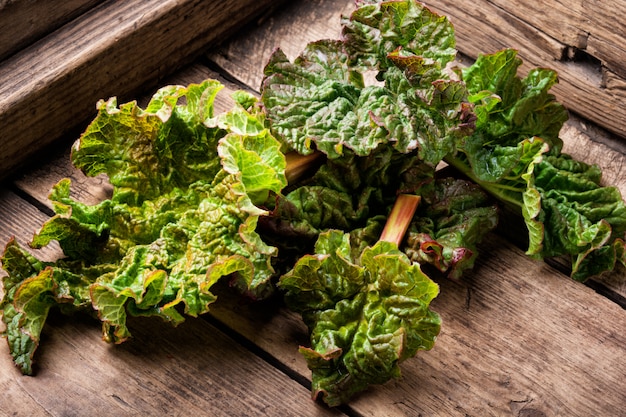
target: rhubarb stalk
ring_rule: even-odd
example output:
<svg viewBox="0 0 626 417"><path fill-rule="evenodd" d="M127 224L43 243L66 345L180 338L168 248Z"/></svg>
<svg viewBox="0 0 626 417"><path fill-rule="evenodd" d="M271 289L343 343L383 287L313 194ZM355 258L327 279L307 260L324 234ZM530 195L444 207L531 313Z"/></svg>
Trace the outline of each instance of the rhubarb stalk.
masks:
<svg viewBox="0 0 626 417"><path fill-rule="evenodd" d="M412 220L414 214L421 200L420 195L408 194L399 194L391 211L381 235L380 240L383 241L394 243L399 246Z"/></svg>

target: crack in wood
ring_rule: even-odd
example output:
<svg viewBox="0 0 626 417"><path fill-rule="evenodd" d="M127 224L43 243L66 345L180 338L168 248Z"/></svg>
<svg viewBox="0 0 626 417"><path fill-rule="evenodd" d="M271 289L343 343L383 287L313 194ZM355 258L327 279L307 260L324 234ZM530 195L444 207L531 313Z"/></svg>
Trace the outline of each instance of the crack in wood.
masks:
<svg viewBox="0 0 626 417"><path fill-rule="evenodd" d="M606 88L606 84L604 74L604 67L601 60L585 50L585 49L570 45L564 45L563 54L560 61L567 65L577 67L578 72L582 74L595 86L601 89Z"/></svg>

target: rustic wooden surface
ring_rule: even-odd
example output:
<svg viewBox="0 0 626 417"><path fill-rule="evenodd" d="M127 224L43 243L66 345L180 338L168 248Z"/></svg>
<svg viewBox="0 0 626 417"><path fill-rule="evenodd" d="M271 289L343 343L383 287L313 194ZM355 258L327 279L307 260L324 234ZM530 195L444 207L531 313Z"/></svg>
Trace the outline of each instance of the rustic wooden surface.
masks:
<svg viewBox="0 0 626 417"><path fill-rule="evenodd" d="M101 342L99 324L89 318L53 316L46 327L34 377L23 377L11 363L6 344L0 342L0 416L79 415L237 415L260 416L288 415L409 416L621 416L626 402L626 335L626 305L621 305L585 286L568 279L558 268L528 259L513 241L493 232L480 247L481 255L475 269L455 283L434 275L442 290L431 306L443 317L442 331L433 349L403 363L401 380L371 388L340 410L330 410L311 401L307 389L311 375L296 346L309 344L306 329L298 317L275 300L259 304L243 303L226 288L218 288L218 301L206 317L189 320L176 329L156 319L132 320L133 340L116 347ZM338 15L352 10L352 0L298 1L244 31L220 49L207 55L212 63L208 69L206 58L163 81L184 84L222 76L241 84L227 83L227 91L240 87L258 89L263 62L278 44L294 58L308 40L338 36ZM91 204L109 195L110 189L104 178L86 178L70 166L66 144L37 167L24 172L0 189L0 239L5 242L11 234L24 244L52 211L46 197L51 186L64 176L72 177L74 196ZM605 181L626 190L623 141L583 118L573 118L562 131L567 149L603 166ZM618 296L625 295L622 270L603 281ZM59 255L59 248L53 245L39 254L49 260ZM222 109L229 107L226 91L216 104Z"/></svg>
<svg viewBox="0 0 626 417"><path fill-rule="evenodd" d="M359 415L384 417L399 416L620 416L626 399L623 377L626 373L626 365L623 360L626 338L621 331L626 325L626 314L622 307L607 301L591 290L573 282L544 264L531 262L513 245L493 235L481 247L483 255L475 270L458 283L440 279L441 293L432 303L432 308L441 315L443 324L434 349L403 363L401 379L370 389L351 403L350 408ZM232 303L215 303L212 314L300 373L307 375L306 365L292 346L307 343L306 330L294 315L279 309L280 315L259 313L251 306L232 307Z"/></svg>
<svg viewBox="0 0 626 417"><path fill-rule="evenodd" d="M202 319L190 319L177 328L155 321L131 323L134 340L120 346L109 346L101 341L99 325L85 318L74 318L71 323L63 318L52 317L43 336L47 347L41 353L39 370L33 378L17 375L4 345L0 355L0 389L4 393L0 402L0 414L25 417L57 415L94 416L102 415L119 416L252 416L331 416L344 415L341 411L324 408L309 401L309 391L285 374Z"/></svg>
<svg viewBox="0 0 626 417"><path fill-rule="evenodd" d="M108 0L38 42L0 63L0 125L2 129L2 146L0 150L0 180L43 148L95 115L95 104L98 99L116 95L123 98L138 92L139 88L154 87L175 68L179 68L197 56L200 50L218 42L247 22L280 3L274 0L203 1L197 0L183 0L116 1Z"/></svg>
<svg viewBox="0 0 626 417"><path fill-rule="evenodd" d="M47 0L1 0L0 5L0 51L0 61L31 44L46 35L61 27L65 24L104 0L67 0L60 2L51 2Z"/></svg>

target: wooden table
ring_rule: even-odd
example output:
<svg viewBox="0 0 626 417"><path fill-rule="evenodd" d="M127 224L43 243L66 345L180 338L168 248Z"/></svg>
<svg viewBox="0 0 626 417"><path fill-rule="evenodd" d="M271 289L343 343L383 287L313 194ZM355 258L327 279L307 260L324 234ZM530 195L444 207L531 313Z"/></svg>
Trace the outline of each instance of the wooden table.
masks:
<svg viewBox="0 0 626 417"><path fill-rule="evenodd" d="M130 323L133 339L115 347L101 341L100 324L88 318L53 315L46 325L37 359L36 377L23 377L11 362L6 343L0 343L0 416L69 416L100 415L125 416L314 416L337 415L360 416L626 416L626 286L623 268L582 285L568 278L560 261L543 262L529 260L514 235L498 229L481 244L478 265L459 282L436 278L442 292L431 306L444 320L435 348L403 363L401 379L371 388L344 407L329 409L309 399L310 373L296 347L309 344L306 329L297 316L275 301L258 304L243 303L225 288L218 289L219 299L207 316L191 319L176 328L155 319L133 319ZM556 94L573 112L562 132L566 151L603 167L606 183L617 185L626 196L624 117L624 76L623 23L611 16L623 16L623 1L606 1L592 10L582 9L582 1L539 1L526 6L523 1L432 1L432 7L450 16L459 36L459 50L468 58L506 46L519 48L522 57L533 65L550 66L563 72ZM180 69L173 65L167 74L145 74L143 97L150 96L155 85L197 82L209 77L220 79L230 89L258 89L265 60L278 45L293 59L308 41L339 36L339 16L353 10L353 0L294 1L243 28L218 47L208 48ZM107 195L108 186L102 178L85 178L69 165L69 145L78 136L65 133L43 157L29 159L28 168L11 172L0 188L0 240L6 242L13 235L24 245L52 212L46 197L52 185L65 176L73 179L74 195L86 202L95 202ZM51 245L38 253L48 260L60 255L58 247Z"/></svg>

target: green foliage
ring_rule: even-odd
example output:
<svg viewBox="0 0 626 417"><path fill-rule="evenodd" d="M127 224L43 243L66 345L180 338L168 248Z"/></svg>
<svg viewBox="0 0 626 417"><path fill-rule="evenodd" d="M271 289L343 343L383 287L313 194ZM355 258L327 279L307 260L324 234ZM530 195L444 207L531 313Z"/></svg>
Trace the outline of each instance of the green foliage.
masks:
<svg viewBox="0 0 626 417"><path fill-rule="evenodd" d="M439 64L426 62L422 56L395 50L388 53L389 64L381 74L384 84L365 85L360 68L349 66L353 46L349 41L320 41L309 44L303 52L292 64L280 49L276 51L265 68L262 97L274 133L281 138L288 148L306 154L316 150L324 152L331 160L352 153L361 156L368 156L376 149L390 144L395 151L406 154L416 151L422 160L434 166L453 149L454 140L467 132L472 126L466 122L468 108L462 103L466 95L463 83L450 79ZM365 27L358 25L351 29L353 34ZM449 26L446 21L438 24Z"/></svg>
<svg viewBox="0 0 626 417"><path fill-rule="evenodd" d="M581 281L625 263L626 207L617 188L600 185L600 170L561 153L560 129L568 114L548 91L558 80L553 70L532 69L524 79L516 75L521 61L512 49L484 56L463 71L455 67L455 39L452 24L413 0L357 0L355 13L343 20L343 39L313 42L292 62L278 49L267 62L260 100L242 90L233 95L236 104L228 113L214 114L213 102L222 86L218 81L160 88L143 110L135 101L118 106L115 99L98 103L98 114L71 153L74 165L88 175L106 174L114 189L112 197L90 207L70 197L70 180L60 181L49 194L55 213L34 236L31 245L36 248L58 241L66 257L55 262L41 262L10 240L2 257L4 296L0 303L11 355L22 372L29 375L49 309L94 311L101 320L104 339L117 344L129 338L128 316L156 316L174 324L207 312L216 298L210 288L224 276L243 294L259 299L271 294L276 279L289 307L300 313L311 331L311 346L300 349L313 373L313 395L334 406L346 402L357 392L400 375L399 363L432 346L440 329L440 319L428 306L440 289L421 270L427 262L454 279L473 266L480 240L497 225L497 209L484 191L519 211L529 229L529 255L539 258L568 255L572 258L572 277ZM406 237L399 245L378 239L398 194L418 194L422 200ZM286 151L307 155L317 152L324 156L322 165L309 177L287 185ZM436 178L436 166L444 160L474 181ZM367 82L369 73L376 73L376 80Z"/></svg>
<svg viewBox="0 0 626 417"><path fill-rule="evenodd" d="M477 184L467 181L448 178L439 180L422 193L422 204L415 215L408 233L403 250L413 262L431 264L451 278L460 278L464 270L472 268L478 255L477 246L486 234L494 229L498 221L498 209Z"/></svg>
<svg viewBox="0 0 626 417"><path fill-rule="evenodd" d="M531 70L524 79L516 74L521 61L513 50L504 50L495 54L481 56L474 64L463 71L463 76L469 92L469 100L474 103L477 118L475 133L457 142L457 154L446 156L446 161L463 172L500 200L513 207L524 217L529 233L528 254L539 259L567 254L572 260L572 278L582 281L606 271L613 270L618 261L624 263L624 233L626 229L626 206L619 191L614 187L600 185L601 173L599 168L573 159L568 155L561 153L562 142L558 135L563 123L567 118L567 112L548 91L558 81L554 71L543 69Z"/></svg>
<svg viewBox="0 0 626 417"><path fill-rule="evenodd" d="M7 325L7 335L13 356L24 373L32 373L31 363L49 308L63 304L94 308L103 324L103 334L106 340L119 343L131 336L125 322L128 315L157 316L176 324L184 320L183 314L194 316L206 313L216 298L209 289L223 276L231 277L233 284L245 293L258 298L267 296L273 289L270 280L275 274L272 264L277 249L262 241L256 230L258 217L267 213L260 206L271 193L279 193L285 186L285 159L279 144L264 126L264 116L256 110L249 112L238 105L227 114L213 115L213 100L221 85L213 80L198 85L166 87L158 91L144 111L133 102L116 107L114 99L100 103L98 116L86 130L72 154L73 163L88 175L107 174L114 187L113 196L92 207L71 199L69 179L61 180L49 195L56 212L33 237L32 247L41 247L57 240L67 258L46 265L35 260L13 242L8 246L2 259L3 267L9 275L4 281L3 319ZM239 92L237 101L252 103L254 98Z"/></svg>
<svg viewBox="0 0 626 417"><path fill-rule="evenodd" d="M354 258L350 235L338 230L321 233L315 247L315 254L302 256L289 273L282 276L279 285L285 292L285 299L290 308L301 313L311 332L312 348L300 348L313 374L313 397L321 396L326 403L332 406L345 402L371 384L380 384L400 375L399 363L415 355L418 350L431 349L440 330L440 317L428 309L430 302L439 292L438 286L423 273L417 263L413 263L392 243L381 241L362 250L358 258Z"/></svg>

